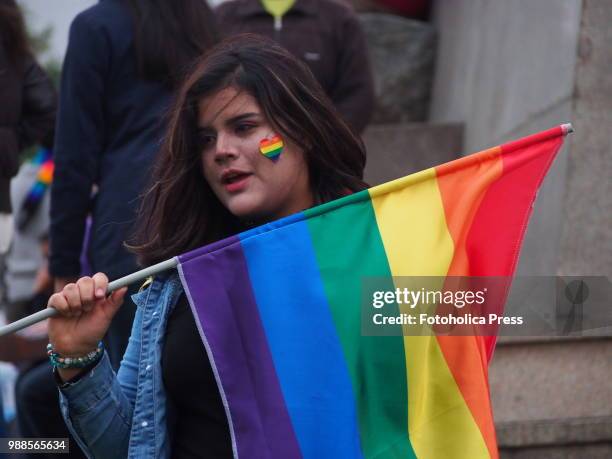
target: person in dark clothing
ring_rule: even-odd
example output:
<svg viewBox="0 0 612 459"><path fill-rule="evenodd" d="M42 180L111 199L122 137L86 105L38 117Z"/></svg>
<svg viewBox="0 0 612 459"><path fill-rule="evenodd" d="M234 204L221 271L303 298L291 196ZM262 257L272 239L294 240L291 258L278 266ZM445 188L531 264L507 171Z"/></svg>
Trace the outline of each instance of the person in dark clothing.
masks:
<svg viewBox="0 0 612 459"><path fill-rule="evenodd" d="M163 119L175 86L190 63L217 41L213 15L206 3L199 0L172 2L165 0L102 0L97 4L81 13L72 22L66 55L62 70L60 101L54 148L55 171L51 195L50 255L49 268L58 290L72 283L81 273L81 253L88 215L92 220L87 260L94 269L107 271L113 277L120 277L137 269L136 258L124 248L149 168L155 158L164 127ZM61 420L57 391L50 369L46 363L44 367L34 367L20 378L17 388L19 423L29 436L46 437L67 436L65 425ZM105 339L112 365L118 367L129 337L135 309L128 301L111 326ZM84 457L73 441L70 448L75 457Z"/></svg>
<svg viewBox="0 0 612 459"><path fill-rule="evenodd" d="M54 127L56 110L56 92L50 79L35 60L29 47L22 15L14 0L0 0L0 255L7 250L12 230L10 190L10 179L17 174L20 162L19 155L24 149L37 143L49 142Z"/></svg>
<svg viewBox="0 0 612 459"><path fill-rule="evenodd" d="M284 1L258 0L231 0L218 6L215 11L220 29L225 36L247 32L255 33L272 38L307 64L343 118L360 135L370 120L374 107L374 92L372 71L369 63L367 45L358 18L348 6L333 0L288 0ZM275 3L285 3L285 8L277 9Z"/></svg>
<svg viewBox="0 0 612 459"><path fill-rule="evenodd" d="M10 190L11 179L17 174L20 164L20 154L24 149L38 143L48 146L52 143L57 104L56 92L51 80L36 61L29 46L22 13L14 0L0 0L0 255L4 254L9 247L13 226L13 220L10 216L13 211ZM69 436L57 407L57 394L50 398L55 404L55 424L63 431L64 437ZM15 360L20 356L20 349L10 345L5 351L9 350ZM27 436L30 432L20 430L20 435ZM0 408L0 420L4 418ZM39 356L44 353L41 346Z"/></svg>
<svg viewBox="0 0 612 459"><path fill-rule="evenodd" d="M50 259L50 272L56 279L56 290L76 280L81 272L80 257L87 215L92 214L92 224L87 257L93 271L103 271L113 278L121 277L137 269L136 259L122 246L129 234L145 179L158 149L163 127L163 118L170 102L172 89L192 60L201 54L216 41L216 30L211 12L206 3L199 0L168 2L164 0L104 0L76 16L71 26L68 47L63 67L55 148L55 173L51 196ZM134 307L125 307L117 316L107 338L111 360L117 368L126 345L134 312ZM98 192L92 195L94 185Z"/></svg>

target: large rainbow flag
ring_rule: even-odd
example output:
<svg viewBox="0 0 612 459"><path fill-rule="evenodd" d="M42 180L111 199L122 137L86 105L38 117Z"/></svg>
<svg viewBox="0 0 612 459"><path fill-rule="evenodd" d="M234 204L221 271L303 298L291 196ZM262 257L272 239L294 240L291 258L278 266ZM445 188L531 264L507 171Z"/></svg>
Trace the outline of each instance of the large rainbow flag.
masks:
<svg viewBox="0 0 612 459"><path fill-rule="evenodd" d="M494 336L362 336L361 329L361 280L370 276L386 276L392 286L394 276L512 276L527 222L538 187L561 145L567 129L564 125L366 190L262 226L180 256L179 271L203 341L214 370L228 418L235 457L249 458L481 458L498 457L488 383L488 364L494 345Z"/></svg>

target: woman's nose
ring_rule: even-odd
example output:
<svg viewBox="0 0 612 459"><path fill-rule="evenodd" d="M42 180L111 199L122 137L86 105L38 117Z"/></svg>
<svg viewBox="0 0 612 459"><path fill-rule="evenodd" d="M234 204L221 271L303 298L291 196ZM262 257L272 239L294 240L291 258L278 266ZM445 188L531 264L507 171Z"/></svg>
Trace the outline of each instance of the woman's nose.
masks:
<svg viewBox="0 0 612 459"><path fill-rule="evenodd" d="M218 162L222 162L233 159L238 158L239 152L234 136L229 135L220 133L217 137L216 147L215 154L215 160Z"/></svg>

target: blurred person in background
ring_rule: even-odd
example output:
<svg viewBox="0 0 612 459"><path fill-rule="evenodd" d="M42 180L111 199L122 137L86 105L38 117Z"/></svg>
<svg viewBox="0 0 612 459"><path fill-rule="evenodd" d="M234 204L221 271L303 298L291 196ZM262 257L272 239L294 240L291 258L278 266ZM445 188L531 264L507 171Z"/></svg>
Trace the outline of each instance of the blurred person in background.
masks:
<svg viewBox="0 0 612 459"><path fill-rule="evenodd" d="M51 193L49 273L55 278L55 289L62 289L82 273L81 252L85 235L87 218L91 214L91 230L86 259L94 270L105 270L115 279L138 269L135 258L124 249L123 242L128 236L140 195L164 129L164 115L171 101L173 89L190 63L216 42L216 32L212 12L204 1L198 0L171 2L164 0L103 0L76 16L71 26L68 47L62 71L59 109L54 148L55 171ZM68 437L59 410L57 390L48 364L33 368L20 378L17 389L18 417L23 436L40 437ZM135 306L128 303L114 319L105 339L112 365L118 367L130 333ZM70 456L84 457L72 442Z"/></svg>
<svg viewBox="0 0 612 459"><path fill-rule="evenodd" d="M43 141L53 131L56 109L56 92L50 79L35 60L27 40L27 35L21 11L14 0L0 0L0 256L8 250L13 227L11 215L10 179L17 174L20 162L19 155L26 148Z"/></svg>
<svg viewBox="0 0 612 459"><path fill-rule="evenodd" d="M55 123L56 95L52 82L36 61L30 48L22 13L14 0L0 0L0 272L3 271L4 256L10 246L13 232L13 224L10 188L11 178L16 175L19 169L20 159L19 155L28 147L45 140L52 131ZM6 434L5 430L2 397L0 392L0 434ZM0 288L0 294L4 296L4 288Z"/></svg>
<svg viewBox="0 0 612 459"><path fill-rule="evenodd" d="M44 307L49 292L53 293L53 281L48 271L49 189L53 172L53 163L50 149L41 148L32 160L24 163L11 183L11 196L15 219L15 230L11 247L6 257L6 270L4 276L6 288L7 320L12 321L17 320ZM49 376L47 357L45 350L47 338L46 322L41 322L18 333L0 338L0 360L14 364L19 370L15 385L15 397L17 428L15 435L27 438L68 438L73 441L64 423L59 410L57 393L48 382ZM84 458L83 453L74 447L68 455L62 454L64 458Z"/></svg>
<svg viewBox="0 0 612 459"><path fill-rule="evenodd" d="M51 151L42 147L33 159L22 164L18 173L11 182L11 198L15 224L13 240L10 249L6 255L6 267L4 275L4 283L6 287L6 317L8 322L16 321L43 308L49 291L53 291L53 283L48 271L47 261L48 251L49 209L50 195L49 191L53 170L53 163Z"/></svg>
<svg viewBox="0 0 612 459"><path fill-rule="evenodd" d="M349 6L334 0L230 0L219 5L215 11L220 29L225 36L246 32L256 33L273 39L307 64L339 112L355 133L362 134L372 115L374 107L374 92L372 71L369 63L367 45L359 20Z"/></svg>
<svg viewBox="0 0 612 459"><path fill-rule="evenodd" d="M173 88L193 59L200 55L215 43L217 34L211 10L203 0L184 0L178 3L161 0L103 0L76 16L71 26L68 47L62 71L59 111L55 144L55 174L51 200L50 257L50 272L55 278L56 291L76 280L81 272L80 256L87 216L91 213L92 223L87 258L93 270L107 272L111 278L121 277L137 269L135 257L127 252L123 244L129 233L144 183L158 149L163 129L164 114L169 105ZM126 345L135 309L129 305L117 315L106 337L112 365L117 368ZM90 190L97 185L97 193L93 197Z"/></svg>

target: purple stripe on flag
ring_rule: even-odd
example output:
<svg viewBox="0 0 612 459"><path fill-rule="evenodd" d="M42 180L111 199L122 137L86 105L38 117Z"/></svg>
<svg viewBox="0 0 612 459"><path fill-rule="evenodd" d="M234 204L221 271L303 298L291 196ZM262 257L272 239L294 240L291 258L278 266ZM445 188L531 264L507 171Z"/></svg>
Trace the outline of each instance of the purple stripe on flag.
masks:
<svg viewBox="0 0 612 459"><path fill-rule="evenodd" d="M235 456L245 458L298 458L302 457L280 387L251 286L245 258L238 238L230 238L217 243L226 248L219 253L209 250L199 250L180 256L179 270L183 284L196 319L196 323L210 359L221 393L230 425Z"/></svg>

